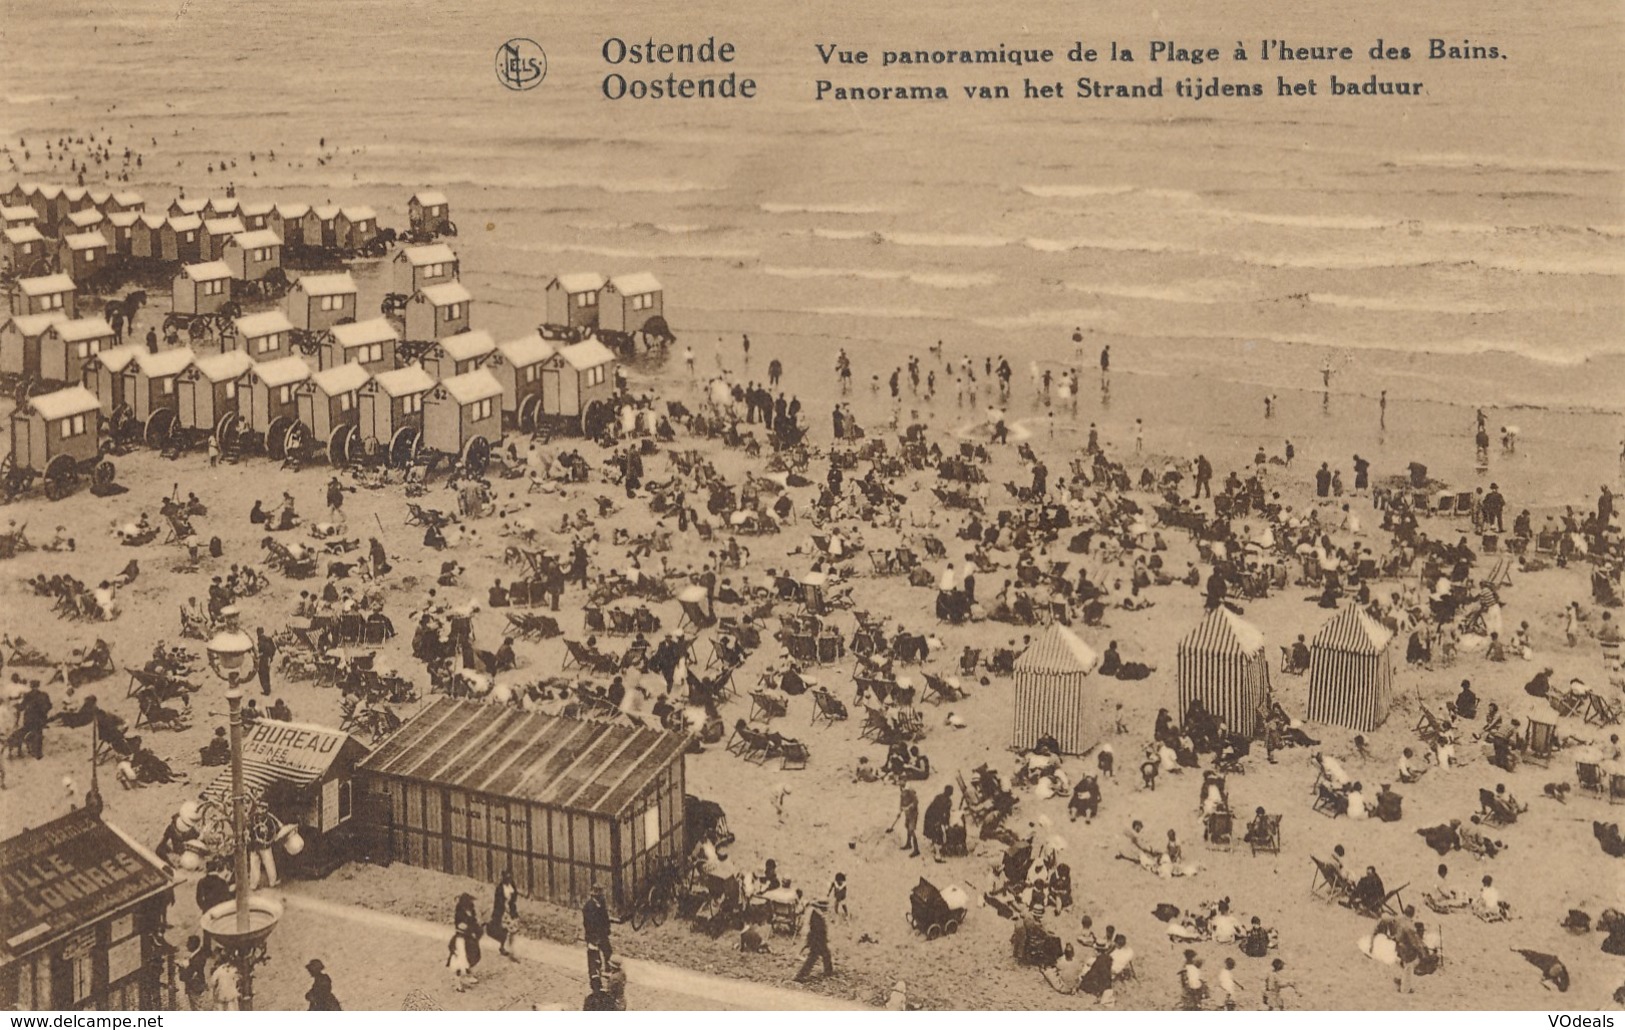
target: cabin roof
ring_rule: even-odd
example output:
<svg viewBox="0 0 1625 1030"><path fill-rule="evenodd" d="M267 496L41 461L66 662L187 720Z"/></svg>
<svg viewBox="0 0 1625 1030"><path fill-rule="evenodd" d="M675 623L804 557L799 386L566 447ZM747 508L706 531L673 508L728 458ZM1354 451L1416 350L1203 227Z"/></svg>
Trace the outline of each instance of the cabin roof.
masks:
<svg viewBox="0 0 1625 1030"><path fill-rule="evenodd" d="M49 422L98 410L101 405L96 395L85 387L80 385L29 398L28 402L39 415Z"/></svg>
<svg viewBox="0 0 1625 1030"><path fill-rule="evenodd" d="M236 235L246 231L246 227L239 217L225 217L223 218L205 219L204 224L205 231L212 236L229 235Z"/></svg>
<svg viewBox="0 0 1625 1030"><path fill-rule="evenodd" d="M472 294L458 280L421 287L418 293L436 308L458 303L466 303L472 300Z"/></svg>
<svg viewBox="0 0 1625 1030"><path fill-rule="evenodd" d="M187 214L168 218L168 224L171 229L178 233L199 230L203 225L203 219L195 214Z"/></svg>
<svg viewBox="0 0 1625 1030"><path fill-rule="evenodd" d="M79 342L87 340L112 337L116 334L106 319L100 316L62 320L54 326L54 333L66 342Z"/></svg>
<svg viewBox="0 0 1625 1030"><path fill-rule="evenodd" d="M228 265L223 261L212 261L183 265L183 274L188 278L196 282L200 282L231 278L231 271Z"/></svg>
<svg viewBox="0 0 1625 1030"><path fill-rule="evenodd" d="M339 213L351 223L377 219L377 212L370 206L359 205L357 206L344 206L339 209Z"/></svg>
<svg viewBox="0 0 1625 1030"><path fill-rule="evenodd" d="M37 296L75 290L77 286L67 273L57 273L45 276L17 279L19 289L27 296Z"/></svg>
<svg viewBox="0 0 1625 1030"><path fill-rule="evenodd" d="M614 355L606 346L595 338L590 338L560 349L557 355L579 372L614 361Z"/></svg>
<svg viewBox="0 0 1625 1030"><path fill-rule="evenodd" d="M399 252L398 260L404 260L415 267L438 263L452 263L457 260L455 253L448 244L438 243L404 248ZM26 210L32 211L32 207Z"/></svg>
<svg viewBox="0 0 1625 1030"><path fill-rule="evenodd" d="M275 208L276 213L285 219L300 219L310 212L310 204L299 202L276 203Z"/></svg>
<svg viewBox="0 0 1625 1030"><path fill-rule="evenodd" d="M334 273L302 276L295 285L309 296L322 296L340 294L357 294L357 285L348 273Z"/></svg>
<svg viewBox="0 0 1625 1030"><path fill-rule="evenodd" d="M69 215L68 220L75 226L83 229L100 223L105 217L100 211L94 208L88 208L74 212Z"/></svg>
<svg viewBox="0 0 1625 1030"><path fill-rule="evenodd" d="M4 234L9 243L18 244L43 241L44 237L34 225L22 225L5 229Z"/></svg>
<svg viewBox="0 0 1625 1030"><path fill-rule="evenodd" d="M330 396L356 391L373 376L362 364L350 362L311 373L310 381Z"/></svg>
<svg viewBox="0 0 1625 1030"><path fill-rule="evenodd" d="M193 368L204 377L215 383L237 379L256 363L245 351L232 350L197 358L193 364Z"/></svg>
<svg viewBox="0 0 1625 1030"><path fill-rule="evenodd" d="M639 295L658 292L662 292L663 288L657 279L650 273L644 272L613 277L610 281L615 290L625 296Z"/></svg>
<svg viewBox="0 0 1625 1030"><path fill-rule="evenodd" d="M253 374L269 387L279 387L308 379L311 373L309 366L300 355L290 355L274 360L255 364L252 369Z"/></svg>
<svg viewBox="0 0 1625 1030"><path fill-rule="evenodd" d="M429 391L435 384L435 380L428 375L420 365L411 364L404 367L380 373L373 378L378 387L391 397L397 397Z"/></svg>
<svg viewBox="0 0 1625 1030"><path fill-rule="evenodd" d="M184 214L197 214L203 211L208 205L207 199L197 198L178 198L171 203L171 208L178 210Z"/></svg>
<svg viewBox="0 0 1625 1030"><path fill-rule="evenodd" d="M276 247L281 246L284 241L272 230L269 228L237 233L231 240L239 247L246 250L250 249Z"/></svg>
<svg viewBox="0 0 1625 1030"><path fill-rule="evenodd" d="M106 217L108 223L118 228L127 228L132 226L144 216L139 212L131 210L127 211L117 211L109 213Z"/></svg>
<svg viewBox="0 0 1625 1030"><path fill-rule="evenodd" d="M65 312L57 310L27 315L14 315L7 318L4 322L0 322L0 328L12 324L24 337L36 337L55 324L68 321Z"/></svg>
<svg viewBox="0 0 1625 1030"><path fill-rule="evenodd" d="M449 395L460 405L464 406L502 394L501 384L487 369L478 368L467 372L445 378L440 382Z"/></svg>
<svg viewBox="0 0 1625 1030"><path fill-rule="evenodd" d="M129 207L144 205L144 199L140 193L133 191L118 191L113 194L111 199L122 206Z"/></svg>
<svg viewBox="0 0 1625 1030"><path fill-rule="evenodd" d="M37 221L38 213L31 205L19 205L17 206L0 206L0 220L11 221L15 220L30 221Z"/></svg>
<svg viewBox="0 0 1625 1030"><path fill-rule="evenodd" d="M400 339L400 335L392 324L382 316L364 321L335 325L330 330L338 344L342 347L347 348Z"/></svg>
<svg viewBox="0 0 1625 1030"><path fill-rule="evenodd" d="M246 315L235 319L235 325L239 334L246 339L261 338L272 334L292 331L294 327L282 311L274 310Z"/></svg>
<svg viewBox="0 0 1625 1030"><path fill-rule="evenodd" d="M138 217L140 221L150 230L157 230L162 228L170 222L170 219L161 214L155 213L141 212Z"/></svg>
<svg viewBox="0 0 1625 1030"><path fill-rule="evenodd" d="M496 348L510 364L516 367L525 367L542 362L556 353L556 348L548 341L541 337L540 332L533 332L516 339L497 343Z"/></svg>
<svg viewBox="0 0 1625 1030"><path fill-rule="evenodd" d="M439 340L438 344L448 357L455 361L463 361L477 358L490 353L495 350L495 343L489 332L482 330L469 330Z"/></svg>
<svg viewBox="0 0 1625 1030"><path fill-rule="evenodd" d="M160 378L177 374L195 362L196 354L189 348L182 347L168 350L161 350L155 354L140 350L134 355L133 364L139 373L150 378Z"/></svg>
<svg viewBox="0 0 1625 1030"><path fill-rule="evenodd" d="M435 206L448 204L447 196L442 192L436 191L419 191L409 198L423 206Z"/></svg>
<svg viewBox="0 0 1625 1030"><path fill-rule="evenodd" d="M119 373L126 369L133 361L137 355L145 353L145 348L140 343L131 343L103 350L93 357L91 361L98 363L112 373Z"/></svg>
<svg viewBox="0 0 1625 1030"><path fill-rule="evenodd" d="M601 289L607 280L601 275L594 272L580 272L557 276L555 280L566 293L571 294L594 291Z"/></svg>
<svg viewBox="0 0 1625 1030"><path fill-rule="evenodd" d="M269 201L256 201L241 203L238 210L239 217L267 215L275 208L274 203Z"/></svg>
<svg viewBox="0 0 1625 1030"><path fill-rule="evenodd" d="M323 221L331 220L336 218L340 212L340 207L336 205L323 205L310 208L310 211L319 219Z"/></svg>
<svg viewBox="0 0 1625 1030"><path fill-rule="evenodd" d="M234 212L240 209L240 201L234 197L210 198L205 205L208 209L218 212Z"/></svg>
<svg viewBox="0 0 1625 1030"><path fill-rule="evenodd" d="M73 251L83 251L107 246L106 238L100 233L95 231L71 234L63 237L62 242Z"/></svg>

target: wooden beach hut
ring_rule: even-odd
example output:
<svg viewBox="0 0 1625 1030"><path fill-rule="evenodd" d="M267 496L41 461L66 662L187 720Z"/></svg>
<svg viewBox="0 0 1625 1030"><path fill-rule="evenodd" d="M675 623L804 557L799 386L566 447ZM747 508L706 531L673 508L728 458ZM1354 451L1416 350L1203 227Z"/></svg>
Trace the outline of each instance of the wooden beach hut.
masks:
<svg viewBox="0 0 1625 1030"><path fill-rule="evenodd" d="M98 230L105 221L105 215L97 208L92 207L72 212L63 228L65 233L70 231L76 233L88 232Z"/></svg>
<svg viewBox="0 0 1625 1030"><path fill-rule="evenodd" d="M247 231L252 232L268 228L268 220L276 205L269 201L255 201L242 203L237 212L237 216L243 223Z"/></svg>
<svg viewBox="0 0 1625 1030"><path fill-rule="evenodd" d="M172 218L188 216L196 216L201 220L209 205L207 198L198 198L176 197L167 208L167 214Z"/></svg>
<svg viewBox="0 0 1625 1030"><path fill-rule="evenodd" d="M196 356L190 348L177 348L152 354L139 349L124 371L124 396L134 423L143 428L143 437L149 445L159 445L169 437L178 418L178 376L192 364Z"/></svg>
<svg viewBox="0 0 1625 1030"><path fill-rule="evenodd" d="M103 413L109 415L126 404L126 383L124 374L138 354L145 353L145 347L134 342L102 351L86 360L81 370L82 382L99 400Z"/></svg>
<svg viewBox="0 0 1625 1030"><path fill-rule="evenodd" d="M1178 718L1182 720L1192 700L1200 700L1209 714L1224 721L1232 732L1255 738L1261 729L1259 708L1270 696L1269 664L1263 632L1222 606L1210 612L1198 626L1177 645Z"/></svg>
<svg viewBox="0 0 1625 1030"><path fill-rule="evenodd" d="M52 184L35 184L28 196L28 201L37 213L39 222L46 232L51 235L55 234L60 224L66 217L68 212L67 203L60 186Z"/></svg>
<svg viewBox="0 0 1625 1030"><path fill-rule="evenodd" d="M54 321L39 337L38 375L43 381L77 385L82 382L84 366L92 358L115 345L116 335L111 325L101 315L84 318Z"/></svg>
<svg viewBox="0 0 1625 1030"><path fill-rule="evenodd" d="M355 457L356 429L359 423L359 392L371 378L369 371L358 363L328 367L314 372L301 387L297 396L298 418L312 434L312 438L325 443L330 463L336 467L346 464Z"/></svg>
<svg viewBox="0 0 1625 1030"><path fill-rule="evenodd" d="M230 268L221 260L184 265L172 282L172 307L174 312L188 314L212 314L221 310L232 298L232 278Z"/></svg>
<svg viewBox="0 0 1625 1030"><path fill-rule="evenodd" d="M200 240L203 257L205 261L214 261L222 259L226 243L233 237L246 232L246 227L239 218L232 217L204 219Z"/></svg>
<svg viewBox="0 0 1625 1030"><path fill-rule="evenodd" d="M410 198L408 204L409 225L412 230L442 234L450 228L449 203L445 194L438 191L419 191Z"/></svg>
<svg viewBox="0 0 1625 1030"><path fill-rule="evenodd" d="M255 362L243 351L227 351L222 353L200 357L181 373L178 382L178 419L180 427L185 430L216 431L224 419L238 414L238 395L241 378Z"/></svg>
<svg viewBox="0 0 1625 1030"><path fill-rule="evenodd" d="M9 271L15 275L27 275L48 270L46 254L47 244L43 235L31 222L5 228L0 234L0 269Z"/></svg>
<svg viewBox="0 0 1625 1030"><path fill-rule="evenodd" d="M323 205L309 208L302 221L304 245L308 247L334 248L338 246L337 221L340 209L335 205Z"/></svg>
<svg viewBox="0 0 1625 1030"><path fill-rule="evenodd" d="M296 328L312 331L328 330L342 321L354 320L357 308L357 285L348 273L303 275L287 293L285 308L289 319Z"/></svg>
<svg viewBox="0 0 1625 1030"><path fill-rule="evenodd" d="M1041 737L1052 736L1065 754L1083 754L1099 744L1110 727L1104 724L1099 699L1089 680L1098 663L1098 656L1081 638L1060 623L1053 623L1014 662L1014 682L1012 746L1021 749L1031 748Z"/></svg>
<svg viewBox="0 0 1625 1030"><path fill-rule="evenodd" d="M298 422L297 391L311 374L307 363L298 354L254 364L244 374L238 391L238 413L246 430L262 438L266 451L273 459L282 457Z"/></svg>
<svg viewBox="0 0 1625 1030"><path fill-rule="evenodd" d="M141 212L145 210L145 202L142 196L137 191L113 191L104 209L104 213L109 215L122 212Z"/></svg>
<svg viewBox="0 0 1625 1030"><path fill-rule="evenodd" d="M614 395L613 372L615 361L614 354L597 339L589 339L561 348L542 365L542 414L586 423L589 411L596 405L607 405Z"/></svg>
<svg viewBox="0 0 1625 1030"><path fill-rule="evenodd" d="M359 430L361 441L370 454L386 448L392 461L400 466L414 456L421 441L424 396L435 386L435 382L419 365L409 365L402 368L378 373L359 390L360 409Z"/></svg>
<svg viewBox="0 0 1625 1030"><path fill-rule="evenodd" d="M109 248L106 238L97 230L65 235L60 242L58 252L58 264L62 271L78 282L88 282L98 272L106 266Z"/></svg>
<svg viewBox="0 0 1625 1030"><path fill-rule="evenodd" d="M483 471L492 443L501 440L501 385L488 370L475 369L467 372L442 378L424 397L423 442L429 449L460 458L475 471Z"/></svg>
<svg viewBox="0 0 1625 1030"><path fill-rule="evenodd" d="M538 330L516 339L498 343L494 351L481 366L490 370L502 386L504 415L510 424L526 430L534 428L542 401L542 366L555 352L554 346L540 335Z"/></svg>
<svg viewBox="0 0 1625 1030"><path fill-rule="evenodd" d="M41 378L41 342L46 332L54 325L67 320L67 316L59 310L31 315L11 315L0 322L0 375L19 380Z"/></svg>
<svg viewBox="0 0 1625 1030"><path fill-rule="evenodd" d="M102 231L108 240L111 254L128 257L133 255L134 228L141 216L140 212L132 211L112 211L107 216Z"/></svg>
<svg viewBox="0 0 1625 1030"><path fill-rule="evenodd" d="M365 206L349 206L340 208L335 221L336 245L344 249L359 250L365 246L378 234L377 215L373 208Z"/></svg>
<svg viewBox="0 0 1625 1030"><path fill-rule="evenodd" d="M201 213L205 219L235 218L241 209L241 201L234 196L209 198Z"/></svg>
<svg viewBox="0 0 1625 1030"><path fill-rule="evenodd" d="M472 296L464 285L455 280L421 288L408 299L405 311L405 339L416 341L440 340L469 330Z"/></svg>
<svg viewBox="0 0 1625 1030"><path fill-rule="evenodd" d="M291 337L293 326L281 311L268 311L242 316L234 320L236 339L223 339L223 347L239 348L256 361L273 360L291 353Z"/></svg>
<svg viewBox="0 0 1625 1030"><path fill-rule="evenodd" d="M0 206L0 227L13 228L29 225L37 225L39 218L38 212L29 204L13 204L7 203Z"/></svg>
<svg viewBox="0 0 1625 1030"><path fill-rule="evenodd" d="M663 316L663 287L653 275L647 272L612 277L600 290L598 300L598 327L603 330L631 335L640 332L651 318Z"/></svg>
<svg viewBox="0 0 1625 1030"><path fill-rule="evenodd" d="M10 454L14 467L34 469L51 480L60 478L60 469L65 466L69 469L83 465L99 453L101 440L98 399L81 385L30 397L11 414L12 436Z"/></svg>
<svg viewBox="0 0 1625 1030"><path fill-rule="evenodd" d="M368 747L346 732L314 724L283 722L265 719L246 729L242 745L244 793L258 799L282 824L296 824L306 847L296 856L289 856L288 871L294 875L323 876L345 858L342 839L356 813L352 779L357 763L368 754ZM231 770L224 769L200 792L200 798L228 805L231 794Z"/></svg>
<svg viewBox="0 0 1625 1030"><path fill-rule="evenodd" d="M426 371L433 377L439 379L462 374L472 370L481 364L495 349L495 344L489 333L483 330L472 330L444 337L424 350L420 362Z"/></svg>
<svg viewBox="0 0 1625 1030"><path fill-rule="evenodd" d="M282 240L270 229L259 229L236 234L225 242L221 250L221 258L231 270L234 279L253 282L263 279L272 270L281 267Z"/></svg>
<svg viewBox="0 0 1625 1030"><path fill-rule="evenodd" d="M138 213L136 221L130 225L130 256L151 262L178 261L178 255L165 256L165 244L169 237L164 232L169 220L161 215L142 212Z"/></svg>
<svg viewBox="0 0 1625 1030"><path fill-rule="evenodd" d="M204 260L202 239L203 221L198 215L171 216L160 230L160 258L166 262L199 263Z"/></svg>
<svg viewBox="0 0 1625 1030"><path fill-rule="evenodd" d="M1342 726L1365 733L1375 729L1385 720L1391 704L1393 688L1392 633L1356 607L1346 607L1323 626L1310 643L1309 687L1306 717L1309 721Z"/></svg>
<svg viewBox="0 0 1625 1030"><path fill-rule="evenodd" d="M379 317L360 322L333 325L328 338L324 338L318 350L319 367L325 369L352 363L359 364L370 372L377 373L395 368L397 347L401 336L387 318Z"/></svg>
<svg viewBox="0 0 1625 1030"><path fill-rule="evenodd" d="M459 261L451 247L443 243L402 248L392 260L394 292L409 297L424 287L455 280L459 277Z"/></svg>
<svg viewBox="0 0 1625 1030"><path fill-rule="evenodd" d="M395 861L492 882L510 868L521 892L564 905L580 905L595 881L602 885L612 914L626 914L654 870L667 860L683 856L686 736L602 721L579 721L462 700L438 699L381 744L357 769L364 811L376 836L387 837Z"/></svg>
<svg viewBox="0 0 1625 1030"><path fill-rule="evenodd" d="M605 283L605 278L596 272L563 274L550 280L544 289L546 324L574 329L592 329L598 323L598 296Z"/></svg>
<svg viewBox="0 0 1625 1030"><path fill-rule="evenodd" d="M64 272L49 275L17 279L15 292L11 294L11 313L19 315L38 314L54 311L64 312L69 318L76 317L77 309L77 287L72 277Z"/></svg>
<svg viewBox="0 0 1625 1030"><path fill-rule="evenodd" d="M280 203L275 205L266 218L266 227L272 230L288 247L299 247L307 245L304 233L305 218L310 213L310 205L302 203Z"/></svg>
<svg viewBox="0 0 1625 1030"><path fill-rule="evenodd" d="M158 1011L172 1006L164 988L166 966L174 951L164 940L176 882L168 866L143 845L101 818L102 806L86 805L0 841L0 865L7 885L0 899L0 922L7 930L0 944L0 1005L9 1011Z"/></svg>

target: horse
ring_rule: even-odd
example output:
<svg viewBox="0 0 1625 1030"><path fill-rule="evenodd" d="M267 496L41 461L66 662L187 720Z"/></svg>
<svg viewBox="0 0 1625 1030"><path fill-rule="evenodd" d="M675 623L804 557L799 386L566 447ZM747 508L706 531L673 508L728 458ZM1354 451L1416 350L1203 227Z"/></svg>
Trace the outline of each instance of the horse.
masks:
<svg viewBox="0 0 1625 1030"><path fill-rule="evenodd" d="M122 343L122 330L126 327L133 327L138 312L147 302L147 293L142 290L134 290L122 298L108 300L104 306L104 318L113 328L116 342Z"/></svg>

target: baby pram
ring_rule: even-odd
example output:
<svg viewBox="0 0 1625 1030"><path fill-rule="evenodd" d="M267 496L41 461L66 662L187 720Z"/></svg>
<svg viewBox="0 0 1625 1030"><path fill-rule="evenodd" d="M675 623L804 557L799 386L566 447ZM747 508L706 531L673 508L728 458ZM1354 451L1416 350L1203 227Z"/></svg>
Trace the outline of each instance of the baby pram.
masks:
<svg viewBox="0 0 1625 1030"><path fill-rule="evenodd" d="M955 933L963 923L968 909L968 897L956 884L940 890L923 877L911 892L908 920L911 927L924 933L928 941Z"/></svg>

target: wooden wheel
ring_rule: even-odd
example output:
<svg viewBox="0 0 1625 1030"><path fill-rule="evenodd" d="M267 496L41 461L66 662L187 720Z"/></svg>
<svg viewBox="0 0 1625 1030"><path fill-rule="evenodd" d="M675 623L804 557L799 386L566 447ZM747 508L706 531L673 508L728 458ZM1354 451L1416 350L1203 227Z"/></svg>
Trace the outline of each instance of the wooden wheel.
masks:
<svg viewBox="0 0 1625 1030"><path fill-rule="evenodd" d="M330 436L327 448L329 464L335 468L348 465L352 460L352 453L356 438L356 427L346 424L336 428Z"/></svg>
<svg viewBox="0 0 1625 1030"><path fill-rule="evenodd" d="M48 465L45 474L45 492L48 499L55 501L71 492L79 477L74 459L67 455L57 455Z"/></svg>
<svg viewBox="0 0 1625 1030"><path fill-rule="evenodd" d="M389 451L389 462L393 467L403 468L410 464L417 455L421 445L419 433L415 427L402 427L392 438Z"/></svg>
<svg viewBox="0 0 1625 1030"><path fill-rule="evenodd" d="M93 483L98 487L104 488L112 484L116 475L116 470L113 462L104 458L95 465L92 474Z"/></svg>
<svg viewBox="0 0 1625 1030"><path fill-rule="evenodd" d="M159 409L149 416L143 434L144 441L149 447L162 448L169 440L173 432L176 421L176 413L168 409Z"/></svg>
<svg viewBox="0 0 1625 1030"><path fill-rule="evenodd" d="M461 458L464 469L476 475L483 474L489 464L490 454L490 442L482 436L476 436L468 441L464 448Z"/></svg>
<svg viewBox="0 0 1625 1030"><path fill-rule="evenodd" d="M222 416L214 431L214 438L219 449L223 452L230 450L237 442L240 423L237 415L228 413Z"/></svg>
<svg viewBox="0 0 1625 1030"><path fill-rule="evenodd" d="M294 421L285 417L281 417L272 421L265 436L265 445L267 454L270 458L280 461L286 456L286 446L289 435L289 427Z"/></svg>
<svg viewBox="0 0 1625 1030"><path fill-rule="evenodd" d="M540 412L541 401L538 395L531 395L520 402L518 410L518 418L519 428L527 432L534 429Z"/></svg>
<svg viewBox="0 0 1625 1030"><path fill-rule="evenodd" d="M310 432L303 422L295 420L288 426L283 439L283 450L285 456L298 456L304 453L310 441Z"/></svg>

